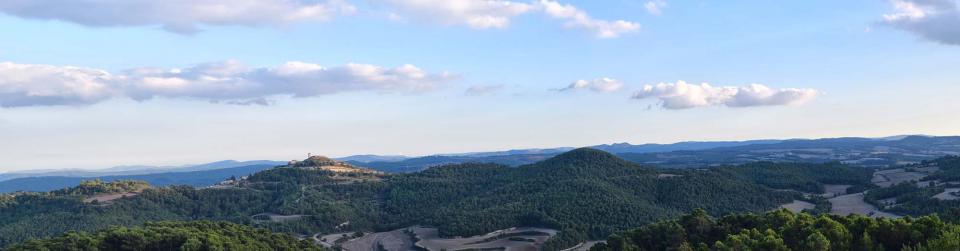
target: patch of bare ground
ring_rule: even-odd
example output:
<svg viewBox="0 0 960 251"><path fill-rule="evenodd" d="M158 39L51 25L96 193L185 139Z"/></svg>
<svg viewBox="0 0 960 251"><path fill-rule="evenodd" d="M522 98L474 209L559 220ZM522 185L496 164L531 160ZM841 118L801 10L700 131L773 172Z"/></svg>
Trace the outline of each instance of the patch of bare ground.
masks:
<svg viewBox="0 0 960 251"><path fill-rule="evenodd" d="M779 208L783 208L796 213L800 212L805 209L811 209L811 210L815 208L815 205L809 202L797 200L794 200L793 202L785 204L779 206Z"/></svg>
<svg viewBox="0 0 960 251"><path fill-rule="evenodd" d="M601 243L605 243L605 241L587 241L570 248L562 250L563 251L588 251L595 245Z"/></svg>
<svg viewBox="0 0 960 251"><path fill-rule="evenodd" d="M92 196L84 199L83 202L86 203L91 203L95 201L99 203L108 203L118 199L135 196L139 193L132 192L128 192L130 193L108 194L104 194Z"/></svg>
<svg viewBox="0 0 960 251"><path fill-rule="evenodd" d="M932 197L937 199L944 200L955 200L960 199L960 196L955 195L959 192L960 192L960 188L948 188L943 192L935 195Z"/></svg>
<svg viewBox="0 0 960 251"><path fill-rule="evenodd" d="M501 249L507 251L524 251L528 250L532 251L539 250L545 241L559 232L551 229L523 227L525 228L513 228L495 231L487 234L462 238L439 238L437 229L431 228L417 228L411 229L421 241L416 242L416 246L432 251L447 250L465 250L472 249L476 250L493 249Z"/></svg>
<svg viewBox="0 0 960 251"><path fill-rule="evenodd" d="M851 187L851 185L823 185L825 193L822 196L826 198L830 198L838 196L845 195L846 193L847 188Z"/></svg>
<svg viewBox="0 0 960 251"><path fill-rule="evenodd" d="M327 248L331 248L337 245L350 239L356 232L345 232L343 233L338 233L323 235L317 234L313 236L314 241L319 244Z"/></svg>
<svg viewBox="0 0 960 251"><path fill-rule="evenodd" d="M368 233L359 238L351 239L345 242L341 245L342 249L348 251L388 250L391 251L402 251L415 250L412 236L404 231L407 229L399 229L394 231L373 233Z"/></svg>
<svg viewBox="0 0 960 251"><path fill-rule="evenodd" d="M914 181L918 181L927 176L929 171L934 169L923 169L923 171L908 171L902 168L898 168L896 169L882 170L874 173L874 176L871 181L875 184L882 187L887 187L901 183Z"/></svg>
<svg viewBox="0 0 960 251"><path fill-rule="evenodd" d="M898 218L901 216L881 211L872 205L863 201L863 193L856 193L854 194L842 195L829 199L829 201L832 205L831 214L845 216L845 215L856 214L868 216L876 218Z"/></svg>

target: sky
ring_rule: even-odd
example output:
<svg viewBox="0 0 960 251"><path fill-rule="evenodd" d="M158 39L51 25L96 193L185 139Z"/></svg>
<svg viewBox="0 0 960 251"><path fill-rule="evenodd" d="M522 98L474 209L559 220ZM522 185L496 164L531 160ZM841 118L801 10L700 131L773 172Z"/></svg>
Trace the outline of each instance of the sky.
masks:
<svg viewBox="0 0 960 251"><path fill-rule="evenodd" d="M589 145L625 142L638 144L689 141L885 136L907 134L960 135L960 101L960 2L953 0L812 0L808 1L534 0L109 0L0 1L0 171L71 168L104 168L119 165L178 165L223 160L298 159L309 153L338 157L356 154L410 155Z"/></svg>

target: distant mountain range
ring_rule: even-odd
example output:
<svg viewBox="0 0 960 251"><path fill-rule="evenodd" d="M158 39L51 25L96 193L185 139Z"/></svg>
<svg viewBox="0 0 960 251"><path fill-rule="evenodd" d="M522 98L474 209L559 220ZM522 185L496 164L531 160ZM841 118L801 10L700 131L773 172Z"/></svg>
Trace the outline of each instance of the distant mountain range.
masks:
<svg viewBox="0 0 960 251"><path fill-rule="evenodd" d="M256 165L282 165L288 163L285 161L277 161L263 160L245 161L225 160L214 162L194 165L174 166L156 166L138 165L120 166L103 169L92 170L74 169L48 170L40 170L0 173L0 181L29 177L61 176L62 177L90 177L149 174L175 172L187 172L222 169L236 167Z"/></svg>
<svg viewBox="0 0 960 251"><path fill-rule="evenodd" d="M912 163L944 156L960 154L960 137L954 136L945 137L914 135L903 135L879 138L846 138L689 142L682 142L671 144L646 144L636 145L624 143L590 146L636 163L672 168L697 167L713 165L733 165L760 161L822 163L836 161L855 166L878 167ZM238 161L228 160L197 165L170 167L140 166L123 166L100 170L54 170L0 174L0 192L19 190L42 191L76 185L80 180L98 178L104 179L133 178L150 181L155 185L181 184L192 185L208 185L223 179L225 174L243 173L243 169L223 170L240 167L284 165L287 161ZM540 149L521 149L504 151L445 154L417 157L394 155L356 155L336 159L354 165L387 172L400 173L417 172L434 166L464 163L494 163L512 166L518 166L538 162L574 149L572 146ZM24 185L30 183L44 183L36 186ZM216 170L220 172L200 172ZM36 177L51 177L46 179Z"/></svg>
<svg viewBox="0 0 960 251"><path fill-rule="evenodd" d="M590 146L592 148L608 152L637 163L677 168L716 165L740 164L761 161L819 163L837 161L856 166L879 167L912 163L944 156L960 154L960 137L952 136L944 137L917 135L903 135L879 138L836 138L814 139L765 140L701 142L683 142L671 144L650 144L634 145L625 143ZM354 164L389 172L416 172L433 166L471 162L494 163L515 166L532 163L549 158L574 148L564 147L562 148L537 149L457 154L448 154L409 158L394 161L350 162Z"/></svg>
<svg viewBox="0 0 960 251"><path fill-rule="evenodd" d="M248 175L277 166L273 164L260 164L209 170L155 173L150 174L132 175L113 175L107 176L85 177L47 176L17 178L4 181L0 181L0 193L22 191L43 192L77 186L84 180L99 179L105 181L128 180L136 180L145 181L154 186L183 185L187 185L197 187L203 187L210 186L233 176L240 177Z"/></svg>

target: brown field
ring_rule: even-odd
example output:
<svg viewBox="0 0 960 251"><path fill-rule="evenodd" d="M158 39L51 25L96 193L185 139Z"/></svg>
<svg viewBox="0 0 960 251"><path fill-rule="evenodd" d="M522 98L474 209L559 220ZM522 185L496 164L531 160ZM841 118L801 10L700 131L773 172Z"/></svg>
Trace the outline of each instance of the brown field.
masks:
<svg viewBox="0 0 960 251"><path fill-rule="evenodd" d="M342 244L343 250L352 251L359 251L378 250L381 245L385 250L396 251L404 251L413 250L413 240L410 235L404 232L405 228L392 231L386 232L370 233L366 234L362 237L348 240Z"/></svg>
<svg viewBox="0 0 960 251"><path fill-rule="evenodd" d="M483 235L461 238L439 238L437 229L427 228L420 228L415 230L417 235L421 240L415 244L428 250L452 250L475 249L495 249L502 248L506 251L539 250L540 246L548 239L559 232L555 230L539 228L514 228L496 231ZM512 240L511 237L516 238L526 239L531 241L524 241ZM525 234L529 232L541 233L537 235Z"/></svg>
<svg viewBox="0 0 960 251"><path fill-rule="evenodd" d="M851 187L851 185L824 185L824 189L825 193L822 196L826 198L830 198L842 195L845 195L846 193L847 188Z"/></svg>
<svg viewBox="0 0 960 251"><path fill-rule="evenodd" d="M86 198L82 201L85 203L90 203L94 201L95 200L99 202L100 203L110 202L114 200L126 197L130 197L135 196L138 194L136 193L123 193L119 194L106 194L98 195Z"/></svg>
<svg viewBox="0 0 960 251"><path fill-rule="evenodd" d="M814 209L815 205L806 201L794 200L793 202L786 204L781 205L779 208L783 208L788 210L792 212L800 212L804 209Z"/></svg>
<svg viewBox="0 0 960 251"><path fill-rule="evenodd" d="M908 172L901 168L897 168L899 169L894 169L878 171L874 173L874 177L871 181L875 184L882 187L888 187L900 183L914 181L918 181L924 177L929 175L925 172ZM924 169L924 171L929 171L933 169Z"/></svg>
<svg viewBox="0 0 960 251"><path fill-rule="evenodd" d="M829 199L829 201L832 205L831 214L838 215L847 215L854 214L865 215L877 218L899 218L900 216L894 214L883 212L872 205L863 201L863 193L854 193L856 194L851 194L839 196Z"/></svg>
<svg viewBox="0 0 960 251"><path fill-rule="evenodd" d="M939 199L942 200L955 200L960 199L960 197L957 196L952 194L953 193L960 192L960 188L947 188L949 189L945 189L945 191L939 194L933 196L933 198Z"/></svg>
<svg viewBox="0 0 960 251"><path fill-rule="evenodd" d="M387 232L369 233L362 237L348 240L341 245L343 250L356 251L376 250L380 249L403 251L423 249L430 250L469 250L497 249L507 251L538 250L546 240L558 233L556 230L539 228L514 228L495 231L487 234L462 238L440 238L438 229L415 226ZM320 243L326 246L335 246L336 240L343 234L333 234L320 237L314 237L319 243L322 238L327 240ZM582 245L588 248L598 242L589 242ZM419 240L415 243L412 234Z"/></svg>

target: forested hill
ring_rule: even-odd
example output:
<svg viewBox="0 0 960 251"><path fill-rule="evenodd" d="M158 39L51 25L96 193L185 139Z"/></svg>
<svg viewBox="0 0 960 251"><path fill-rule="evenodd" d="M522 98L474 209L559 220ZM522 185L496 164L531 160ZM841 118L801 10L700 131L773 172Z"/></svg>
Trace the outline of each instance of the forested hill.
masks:
<svg viewBox="0 0 960 251"><path fill-rule="evenodd" d="M417 173L390 175L361 169L305 164L273 168L216 188L200 189L184 186L150 188L121 196L113 196L109 202L92 202L88 194L32 193L0 196L0 247L32 238L55 236L69 230L95 231L114 226L133 226L152 221L179 220L223 220L297 234L391 230L414 225L429 225L438 227L444 236L468 236L516 226L546 227L561 230L561 234L548 242L546 249L557 249L571 246L582 240L604 238L610 234L701 208L714 215L743 212L763 212L800 197L798 192L779 192L756 180L755 171L734 172L738 167L682 170L661 169L634 164L602 151L590 149L577 149L537 163L514 168L496 164L459 164L433 168ZM793 165L785 168L795 175L783 178L797 183L821 182L820 177L806 172L808 165ZM811 171L821 172L842 167L811 164ZM281 216L278 221L268 215Z"/></svg>
<svg viewBox="0 0 960 251"><path fill-rule="evenodd" d="M5 249L9 251L66 250L104 250L127 251L154 250L270 250L283 251L310 250L320 251L325 250L309 241L301 241L287 234L279 234L264 230L236 224L223 222L167 222L149 223L144 226L132 228L116 227L94 233L79 232L70 232L55 238L31 241Z"/></svg>
<svg viewBox="0 0 960 251"><path fill-rule="evenodd" d="M816 216L804 213L797 214L782 210L761 214L729 215L719 218L712 218L706 212L697 210L688 215L646 226L612 236L605 243L592 247L593 251L654 250L725 251L729 250L812 251L844 250L861 251L894 250L917 251L933 251L960 250L960 225L945 223L935 216L926 216L918 218L885 219L875 219L863 216L832 216L824 215Z"/></svg>

